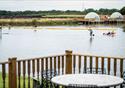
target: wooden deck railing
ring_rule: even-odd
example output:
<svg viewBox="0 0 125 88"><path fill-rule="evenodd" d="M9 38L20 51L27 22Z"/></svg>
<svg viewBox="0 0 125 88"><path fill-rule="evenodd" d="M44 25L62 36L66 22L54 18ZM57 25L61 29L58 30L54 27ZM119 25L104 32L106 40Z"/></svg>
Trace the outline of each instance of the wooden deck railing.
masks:
<svg viewBox="0 0 125 88"><path fill-rule="evenodd" d="M86 69L89 68L96 68L96 73L98 73L97 69L100 68L102 69L102 74L104 73L104 69L106 69L106 73L109 75L112 75L116 76L123 77L123 71L125 71L125 58L117 57L108 57L89 55L77 54L73 54L72 51L67 50L65 54L60 55L50 56L44 57L19 60L16 59L18 58L10 58L9 57L8 62L4 62L0 63L1 67L2 79L1 78L0 80L2 80L2 88L32 88L32 77L37 77L37 79L41 79L43 74L41 72L45 70L50 70L50 71L54 70L54 72L57 71L58 75L67 74L84 73L82 72L86 73Z"/></svg>

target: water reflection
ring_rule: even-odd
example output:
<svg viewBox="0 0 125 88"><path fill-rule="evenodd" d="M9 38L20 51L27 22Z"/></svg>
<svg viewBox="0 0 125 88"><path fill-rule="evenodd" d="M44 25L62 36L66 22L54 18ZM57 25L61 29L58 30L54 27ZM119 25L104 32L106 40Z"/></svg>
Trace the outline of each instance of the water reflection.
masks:
<svg viewBox="0 0 125 88"><path fill-rule="evenodd" d="M92 43L94 38L92 37L91 36L89 40L90 44L90 48L92 45Z"/></svg>
<svg viewBox="0 0 125 88"><path fill-rule="evenodd" d="M1 46L2 39L2 35L0 35L0 44Z"/></svg>

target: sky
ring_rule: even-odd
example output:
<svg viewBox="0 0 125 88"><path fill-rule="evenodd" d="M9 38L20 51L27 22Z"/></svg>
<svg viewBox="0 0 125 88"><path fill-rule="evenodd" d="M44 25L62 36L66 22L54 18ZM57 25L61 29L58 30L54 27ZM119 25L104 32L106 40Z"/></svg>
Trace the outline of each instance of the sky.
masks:
<svg viewBox="0 0 125 88"><path fill-rule="evenodd" d="M0 0L0 10L18 11L31 10L39 11L40 10L76 10L83 11L85 9L91 8L95 9L104 8L113 9L111 8L121 9L124 5L125 7L125 0Z"/></svg>

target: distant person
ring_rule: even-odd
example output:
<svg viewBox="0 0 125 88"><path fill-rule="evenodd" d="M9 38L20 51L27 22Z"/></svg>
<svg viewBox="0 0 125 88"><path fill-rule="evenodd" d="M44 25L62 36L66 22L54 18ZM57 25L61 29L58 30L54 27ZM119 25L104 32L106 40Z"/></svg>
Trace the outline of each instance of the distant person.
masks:
<svg viewBox="0 0 125 88"><path fill-rule="evenodd" d="M91 37L94 36L93 31L90 27L89 32L90 30L90 35Z"/></svg>
<svg viewBox="0 0 125 88"><path fill-rule="evenodd" d="M112 35L116 33L114 32L113 30L111 33Z"/></svg>
<svg viewBox="0 0 125 88"><path fill-rule="evenodd" d="M33 26L36 28L37 26L38 25Z"/></svg>
<svg viewBox="0 0 125 88"><path fill-rule="evenodd" d="M108 32L107 35L110 35L112 33Z"/></svg>
<svg viewBox="0 0 125 88"><path fill-rule="evenodd" d="M11 28L10 24L8 27L9 31Z"/></svg>
<svg viewBox="0 0 125 88"><path fill-rule="evenodd" d="M111 32L106 32L108 33L103 33L103 35L111 35Z"/></svg>
<svg viewBox="0 0 125 88"><path fill-rule="evenodd" d="M111 32L103 33L103 35L114 36L114 34L117 34L113 31Z"/></svg>
<svg viewBox="0 0 125 88"><path fill-rule="evenodd" d="M36 30L35 28L34 32L38 31Z"/></svg>
<svg viewBox="0 0 125 88"><path fill-rule="evenodd" d="M0 40L2 37L2 26L0 26Z"/></svg>
<svg viewBox="0 0 125 88"><path fill-rule="evenodd" d="M2 29L2 26L0 26L0 29Z"/></svg>

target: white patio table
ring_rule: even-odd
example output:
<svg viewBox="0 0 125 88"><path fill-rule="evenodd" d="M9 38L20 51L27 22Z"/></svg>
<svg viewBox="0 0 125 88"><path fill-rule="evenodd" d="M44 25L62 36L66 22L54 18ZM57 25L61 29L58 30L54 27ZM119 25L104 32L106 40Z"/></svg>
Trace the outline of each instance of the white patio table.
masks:
<svg viewBox="0 0 125 88"><path fill-rule="evenodd" d="M123 79L118 77L109 75L97 74L68 74L66 75L62 75L53 77L51 80L52 83L63 86L68 87L70 85L95 85L99 88L104 87L102 88L106 87L104 88L114 87L122 84L123 83Z"/></svg>

